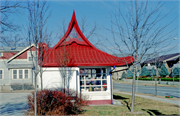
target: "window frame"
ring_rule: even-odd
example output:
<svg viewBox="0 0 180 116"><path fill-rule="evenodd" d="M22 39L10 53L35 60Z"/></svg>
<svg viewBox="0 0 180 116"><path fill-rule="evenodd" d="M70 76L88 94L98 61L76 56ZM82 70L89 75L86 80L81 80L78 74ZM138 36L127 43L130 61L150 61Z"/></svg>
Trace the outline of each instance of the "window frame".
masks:
<svg viewBox="0 0 180 116"><path fill-rule="evenodd" d="M81 68L79 69L80 73L79 74L80 90L80 92L81 92L85 93L83 92L89 93L94 92L92 93L99 92L107 92L108 90L108 78L107 80L108 75L107 71L108 71L106 67L99 68L98 67L96 68ZM93 69L96 69L96 70L97 71L97 69L99 69L100 69L100 72L98 72L94 72ZM85 71L87 69L91 69L90 73L88 72L87 74L87 71ZM104 80L105 82L106 80L105 84L106 83L104 86ZM96 76L93 76L93 74L96 75ZM91 89L90 91L90 87L92 87ZM100 76L97 76L98 74ZM83 71L80 70L85 70ZM91 85L88 84L90 83ZM103 70L104 69L106 70Z"/></svg>
<svg viewBox="0 0 180 116"><path fill-rule="evenodd" d="M1 80L5 79L4 78L4 69L1 69L0 70L2 70L2 79L0 79Z"/></svg>
<svg viewBox="0 0 180 116"><path fill-rule="evenodd" d="M12 79L15 80L29 79L30 76L29 75L30 74L29 71L30 73L29 69L12 69ZM14 75L13 71L16 70L17 72L16 76L17 74L17 77L16 79L14 79ZM19 71L22 70L22 79L19 78ZM27 73L28 77L29 78L25 78L25 70L28 70L28 74Z"/></svg>

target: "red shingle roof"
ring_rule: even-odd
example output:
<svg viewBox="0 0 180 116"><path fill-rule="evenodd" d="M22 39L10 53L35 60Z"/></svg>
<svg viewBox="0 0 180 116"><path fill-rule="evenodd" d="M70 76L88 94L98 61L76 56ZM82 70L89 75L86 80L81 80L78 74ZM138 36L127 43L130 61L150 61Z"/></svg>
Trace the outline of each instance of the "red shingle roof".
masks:
<svg viewBox="0 0 180 116"><path fill-rule="evenodd" d="M135 60L129 56L127 57L117 57L106 53L98 49L91 44L83 34L80 29L76 20L75 12L73 12L73 15L67 31L61 40L52 48L48 48L47 49L46 44L42 43L39 44L42 52L42 46L45 46L43 50L43 58L41 59L42 63L42 66L47 67L52 67L69 66L75 67L80 66L119 66L123 65L130 64Z"/></svg>

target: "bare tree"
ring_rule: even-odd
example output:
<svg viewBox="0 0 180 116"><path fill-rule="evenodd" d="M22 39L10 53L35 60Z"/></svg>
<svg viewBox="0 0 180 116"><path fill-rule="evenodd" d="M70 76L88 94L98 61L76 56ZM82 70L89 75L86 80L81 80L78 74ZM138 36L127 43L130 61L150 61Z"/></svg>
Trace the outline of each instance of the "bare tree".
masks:
<svg viewBox="0 0 180 116"><path fill-rule="evenodd" d="M47 37L44 31L45 30L45 26L49 17L51 13L51 12L48 11L49 7L49 4L44 0L45 1L41 1L37 0L39 1L27 1L28 17L29 22L28 25L28 42L31 46L32 42L35 46L35 55L34 53L33 55L31 51L31 56L33 57L33 62L34 70L33 70L35 77L35 92L34 96L35 100L34 101L35 111L35 115L37 115L36 97L37 87L37 77L39 73L42 73L42 67L40 66L38 66L38 59L42 59L40 58L38 58L38 43L43 43L41 42L47 41ZM41 84L42 82L42 74L40 74L41 76ZM42 56L41 54L40 56ZM42 84L41 85L42 87Z"/></svg>
<svg viewBox="0 0 180 116"><path fill-rule="evenodd" d="M123 55L124 53L128 53L134 58L134 62L132 62L133 74L132 91L131 112L134 112L135 89L135 84L136 68L137 66L142 60L147 53L151 53L153 48L158 46L158 48L162 48L167 46L171 40L169 40L175 36L173 35L177 35L178 34L174 31L177 27L170 30L168 30L168 27L175 21L176 17L170 21L165 19L167 18L165 17L173 10L171 10L165 14L162 11L164 3L162 2L157 2L157 4L152 6L148 1L141 1L135 0L137 1L128 1L128 4L122 5L127 6L122 10L120 6L118 7L117 8L115 12L111 14L111 27L109 30L111 33L114 44L119 52ZM167 23L162 24L161 21L164 21L164 19Z"/></svg>
<svg viewBox="0 0 180 116"><path fill-rule="evenodd" d="M19 8L24 8L21 3L20 1L11 1L5 0L7 1L1 1L0 11L1 13L1 18L0 22L1 28L1 34L5 32L6 31L15 31L19 29L20 28L16 25L12 23L12 20L10 20L10 15L18 14Z"/></svg>
<svg viewBox="0 0 180 116"><path fill-rule="evenodd" d="M69 44L66 43L66 39L65 39L62 45L57 48L55 52L55 54L56 62L59 68L59 71L63 80L64 88L63 86L64 90L64 94L65 92L65 91L66 85L68 89L69 84L68 84L72 76L72 72L69 67L69 65L71 58L70 49ZM69 92L69 89L68 90Z"/></svg>
<svg viewBox="0 0 180 116"><path fill-rule="evenodd" d="M3 46L15 47L19 46L23 46L23 47L28 45L24 38L21 38L19 34L14 35L16 36L9 35L5 36L6 35L2 36L1 35L1 40L0 41Z"/></svg>

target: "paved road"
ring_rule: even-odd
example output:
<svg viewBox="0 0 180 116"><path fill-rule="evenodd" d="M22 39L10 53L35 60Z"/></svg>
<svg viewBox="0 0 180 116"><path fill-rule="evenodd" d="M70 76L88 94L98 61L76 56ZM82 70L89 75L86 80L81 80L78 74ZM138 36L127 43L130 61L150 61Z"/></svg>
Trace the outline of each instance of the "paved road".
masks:
<svg viewBox="0 0 180 116"><path fill-rule="evenodd" d="M175 98L180 98L180 87L157 87L157 95L160 96L165 96L170 95L174 97ZM149 94L155 95L155 86L148 86L142 85L138 85L138 88L136 85L136 92L140 93ZM114 83L113 84L113 89L116 89L120 91L132 92L132 85L130 84Z"/></svg>
<svg viewBox="0 0 180 116"><path fill-rule="evenodd" d="M24 116L24 113L22 112L26 111L27 107L28 108L27 104L28 106L27 101L27 95L30 93L0 93L0 116L8 116L12 115L17 116Z"/></svg>

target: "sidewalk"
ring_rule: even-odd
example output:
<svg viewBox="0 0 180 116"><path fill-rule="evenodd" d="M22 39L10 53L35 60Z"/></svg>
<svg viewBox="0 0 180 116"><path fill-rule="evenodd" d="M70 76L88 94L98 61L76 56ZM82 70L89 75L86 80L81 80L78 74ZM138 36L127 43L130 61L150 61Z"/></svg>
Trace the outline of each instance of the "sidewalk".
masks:
<svg viewBox="0 0 180 116"><path fill-rule="evenodd" d="M169 103L177 105L180 107L180 101L178 100L169 100L161 98L160 98L153 96L149 96L143 95L135 94L135 96L141 97L149 99L151 99L155 100ZM119 93L123 94L132 95L131 93L123 92L117 90L113 90L113 92Z"/></svg>

